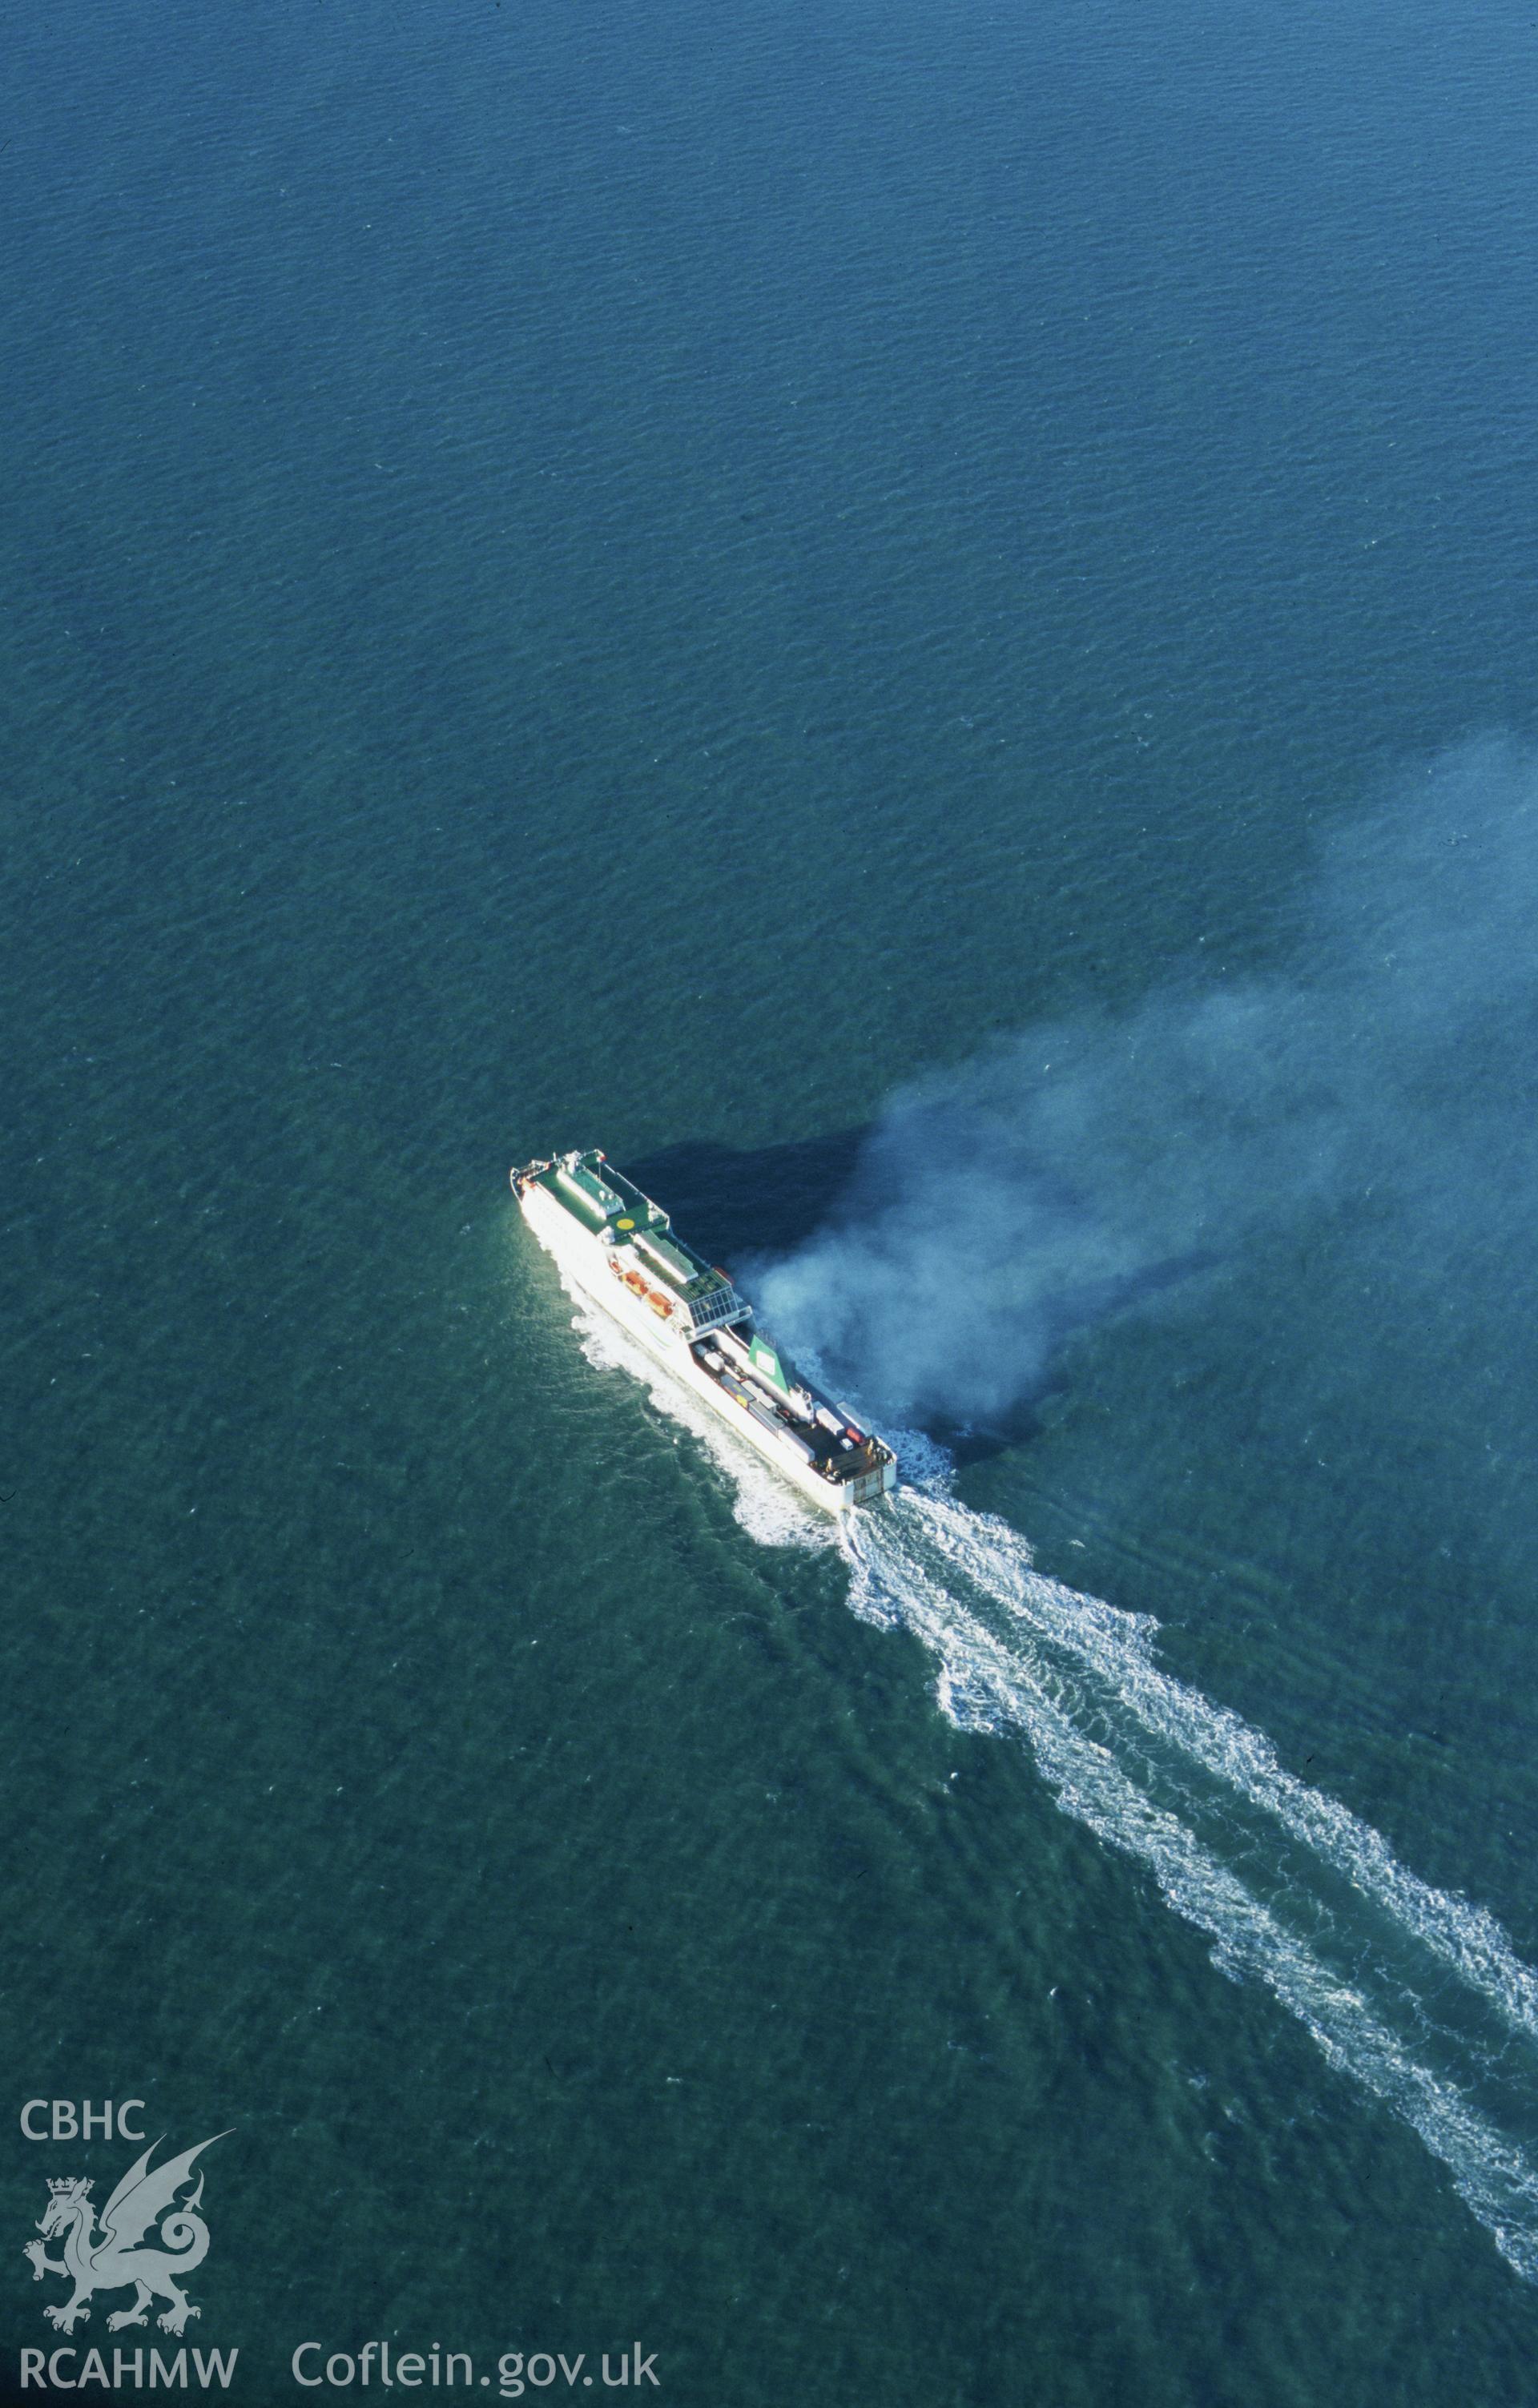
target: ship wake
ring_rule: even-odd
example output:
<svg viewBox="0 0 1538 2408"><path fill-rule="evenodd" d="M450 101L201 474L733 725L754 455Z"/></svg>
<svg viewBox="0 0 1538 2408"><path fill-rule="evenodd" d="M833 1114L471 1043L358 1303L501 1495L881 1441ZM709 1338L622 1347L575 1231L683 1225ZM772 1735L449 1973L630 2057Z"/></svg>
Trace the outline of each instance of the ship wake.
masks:
<svg viewBox="0 0 1538 2408"><path fill-rule="evenodd" d="M1153 1645L1157 1626L1042 1575L1020 1534L996 1518L970 1512L938 1486L906 1491L841 1532L857 1613L916 1634L936 1662L939 1706L959 1728L1022 1738L1061 1808L1150 1874L1169 1906L1212 1939L1214 1962L1229 1976L1262 1983L1307 2030L1330 2062L1401 2117L1447 2170L1458 2191L1519 2276L1538 2284L1538 2172L1510 2131L1532 2123L1538 1982L1488 1911L1422 1882L1399 1863L1380 1833L1283 1768L1266 1737L1159 1668Z"/></svg>
<svg viewBox="0 0 1538 2408"><path fill-rule="evenodd" d="M1210 1938L1214 1963L1231 1979L1259 1983L1301 2024L1330 2063L1415 2130L1518 2276L1538 2286L1538 2168L1516 2135L1538 2128L1538 1978L1486 1908L1421 1881L1367 1822L1286 1769L1263 1733L1167 1671L1157 1660L1157 1624L1042 1574L1019 1531L955 1499L944 1451L916 1434L896 1434L910 1484L875 1511L846 1515L835 1528L806 1506L605 1314L568 1283L587 1359L641 1381L660 1412L691 1431L732 1482L738 1523L760 1545L841 1550L850 1570L850 1605L862 1618L917 1636L934 1662L939 1709L960 1729L1023 1741L1060 1808L1150 1876L1170 1908Z"/></svg>

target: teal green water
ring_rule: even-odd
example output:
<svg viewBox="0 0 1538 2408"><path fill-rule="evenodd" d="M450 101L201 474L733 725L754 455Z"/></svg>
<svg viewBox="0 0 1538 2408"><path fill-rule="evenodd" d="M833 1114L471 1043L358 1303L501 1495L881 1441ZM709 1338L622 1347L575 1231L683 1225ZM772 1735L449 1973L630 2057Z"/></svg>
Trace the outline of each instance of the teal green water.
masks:
<svg viewBox="0 0 1538 2408"><path fill-rule="evenodd" d="M136 2096L177 2147L212 2133L197 2343L240 2349L238 2398L289 2401L294 2347L655 2353L662 2400L752 2408L1497 2406L1535 2396L1534 1762L1533 959L1532 28L1519 10L1166 8L642 11L613 6L380 12L329 0L229 14L92 5L11 20L0 652L6 738L7 1764L5 2384L50 2332L22 2254L56 2174L116 2181L125 2149L24 2142L22 2100ZM871 1409L947 1440L955 1488L889 1513L848 1552L811 1543L582 1333L506 1190L510 1160L597 1141L830 1344ZM1016 1248L981 1207L938 1269L920 1161L931 1135L1008 1172L1031 1238ZM928 1282L923 1363L839 1268L839 1199L853 1182L899 1289Z"/></svg>

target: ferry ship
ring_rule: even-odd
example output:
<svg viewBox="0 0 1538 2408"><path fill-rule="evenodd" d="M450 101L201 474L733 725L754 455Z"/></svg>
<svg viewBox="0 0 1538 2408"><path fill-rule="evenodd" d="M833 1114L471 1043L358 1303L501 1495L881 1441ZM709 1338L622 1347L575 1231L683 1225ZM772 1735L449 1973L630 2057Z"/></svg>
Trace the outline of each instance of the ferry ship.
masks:
<svg viewBox="0 0 1538 2408"><path fill-rule="evenodd" d="M754 1324L752 1310L723 1269L712 1265L677 1235L667 1213L609 1164L602 1151L592 1150L533 1162L510 1173L512 1190L531 1228L574 1283L817 1506L835 1514L873 1502L897 1484L896 1456L884 1440L861 1427L852 1413L800 1379Z"/></svg>

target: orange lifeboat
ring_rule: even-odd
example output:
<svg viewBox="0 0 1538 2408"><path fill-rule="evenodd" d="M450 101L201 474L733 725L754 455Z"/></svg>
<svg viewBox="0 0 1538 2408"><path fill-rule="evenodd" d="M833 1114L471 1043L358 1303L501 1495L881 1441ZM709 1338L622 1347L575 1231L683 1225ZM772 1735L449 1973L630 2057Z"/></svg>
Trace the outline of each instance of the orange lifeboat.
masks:
<svg viewBox="0 0 1538 2408"><path fill-rule="evenodd" d="M645 1302L660 1319L671 1319L674 1310L673 1302L664 1295L653 1289L638 1270L632 1268L621 1273L614 1264L615 1274L621 1277L625 1285L640 1300Z"/></svg>

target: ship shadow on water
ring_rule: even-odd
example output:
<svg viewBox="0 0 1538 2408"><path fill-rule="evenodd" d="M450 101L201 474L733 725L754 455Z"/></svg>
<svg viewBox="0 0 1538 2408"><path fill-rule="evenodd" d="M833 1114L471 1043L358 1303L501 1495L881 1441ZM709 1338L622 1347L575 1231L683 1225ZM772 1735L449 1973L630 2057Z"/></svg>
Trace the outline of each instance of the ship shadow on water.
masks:
<svg viewBox="0 0 1538 2408"><path fill-rule="evenodd" d="M872 1162L869 1124L811 1139L755 1149L705 1140L685 1140L620 1166L645 1192L660 1200L688 1241L728 1268L795 1253L825 1227L894 1200L897 1190L888 1169ZM1097 1280L1057 1296L1041 1309L1048 1329L1044 1367L1006 1408L964 1422L938 1410L890 1416L918 1426L945 1448L959 1469L1029 1446L1042 1434L1046 1412L1075 1384L1070 1350L1076 1337L1124 1312L1143 1309L1217 1268L1216 1255L1193 1251L1118 1278ZM859 1386L857 1364L834 1359L824 1367L831 1377ZM866 1397L866 1408L880 1417L880 1398Z"/></svg>
<svg viewBox="0 0 1538 2408"><path fill-rule="evenodd" d="M730 1268L734 1258L792 1253L808 1241L843 1202L870 1134L867 1125L816 1138L752 1150L707 1141L685 1141L620 1165L627 1176L662 1204L688 1242Z"/></svg>

